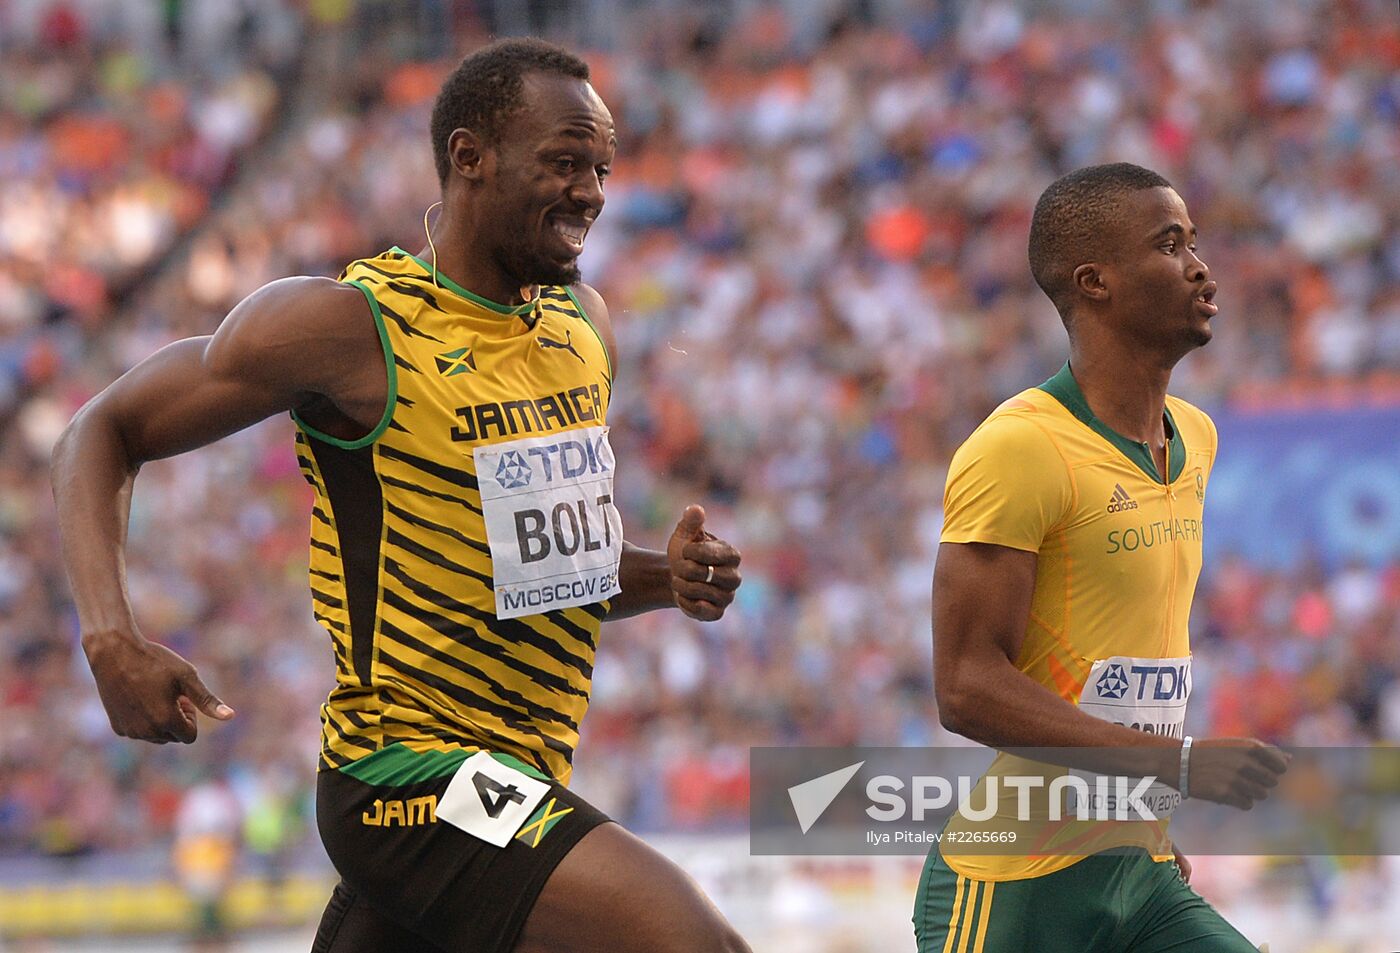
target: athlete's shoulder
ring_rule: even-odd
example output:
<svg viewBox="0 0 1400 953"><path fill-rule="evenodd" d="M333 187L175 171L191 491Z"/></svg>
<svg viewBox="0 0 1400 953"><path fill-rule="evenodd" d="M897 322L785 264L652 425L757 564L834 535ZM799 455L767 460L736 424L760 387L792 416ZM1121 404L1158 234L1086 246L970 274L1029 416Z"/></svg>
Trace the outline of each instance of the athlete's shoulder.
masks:
<svg viewBox="0 0 1400 953"><path fill-rule="evenodd" d="M1214 424L1207 412L1189 401L1174 395L1168 394L1166 398L1167 406L1172 413L1173 417L1192 422L1200 426L1213 429Z"/></svg>
<svg viewBox="0 0 1400 953"><path fill-rule="evenodd" d="M582 282L567 286L566 291L576 302L587 318L591 320L600 315L606 318L607 312L606 304L601 294L594 287Z"/></svg>
<svg viewBox="0 0 1400 953"><path fill-rule="evenodd" d="M975 443L984 448L990 445L1003 445L1029 452L1041 452L1055 448L1049 432L1055 417L1055 400L1042 391L1032 388L1021 392L1002 402L983 422L968 439L967 444Z"/></svg>
<svg viewBox="0 0 1400 953"><path fill-rule="evenodd" d="M1205 450L1214 456L1218 442L1218 433L1214 422L1206 411L1187 401L1169 394L1166 401L1172 418L1188 448Z"/></svg>
<svg viewBox="0 0 1400 953"><path fill-rule="evenodd" d="M616 336L611 323L610 314L602 295L590 285L580 282L569 286L565 289L576 305L582 317L593 327L604 346L609 359L610 367L614 372L617 365L617 349Z"/></svg>
<svg viewBox="0 0 1400 953"><path fill-rule="evenodd" d="M1044 423L1053 414L1037 391L1025 391L1002 403L959 448L950 464L944 498L945 521L941 541L947 543L983 542L1037 552L1047 534L1071 511L1077 496L1073 471Z"/></svg>
<svg viewBox="0 0 1400 953"><path fill-rule="evenodd" d="M615 346L609 311L601 294L591 286L581 282L568 286L564 289L575 304L582 317L595 327L608 345L610 350Z"/></svg>
<svg viewBox="0 0 1400 953"><path fill-rule="evenodd" d="M1046 423L1055 416L1060 405L1056 399L1037 386L1022 391L1003 401L988 417L988 421L1003 417L1018 417L1042 423Z"/></svg>
<svg viewBox="0 0 1400 953"><path fill-rule="evenodd" d="M344 268L339 277L341 282L358 281L374 283L396 279L426 278L427 268L411 254L396 246L375 255L350 261Z"/></svg>
<svg viewBox="0 0 1400 953"><path fill-rule="evenodd" d="M238 381L294 382L298 391L334 396L341 381L380 347L365 299L356 288L324 277L297 276L276 280L255 291L234 308L212 336L204 354L204 366L211 375Z"/></svg>
<svg viewBox="0 0 1400 953"><path fill-rule="evenodd" d="M1038 483L1057 482L1070 477L1069 464L1052 434L1052 423L1054 419L1053 398L1031 388L1018 394L999 405L967 439L955 454L950 469L950 480L977 472L999 480L1033 480Z"/></svg>
<svg viewBox="0 0 1400 953"><path fill-rule="evenodd" d="M260 288L238 305L221 324L217 335L232 343L255 345L267 349L282 348L293 342L310 345L340 336L338 332L348 324L358 327L363 326L366 309L365 299L357 289L329 278L309 276L295 276L275 280Z"/></svg>

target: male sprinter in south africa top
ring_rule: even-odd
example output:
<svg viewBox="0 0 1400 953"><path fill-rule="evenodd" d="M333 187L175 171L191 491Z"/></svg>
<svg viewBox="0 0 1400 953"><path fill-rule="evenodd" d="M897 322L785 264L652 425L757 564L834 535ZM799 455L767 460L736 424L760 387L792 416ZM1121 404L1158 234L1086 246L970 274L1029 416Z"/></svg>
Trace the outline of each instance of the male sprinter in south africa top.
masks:
<svg viewBox="0 0 1400 953"><path fill-rule="evenodd" d="M78 413L55 451L53 470L62 538L87 655L115 731L152 742L194 741L198 715L233 718L185 660L140 635L124 584L122 545L133 477L141 463L201 446L277 412L293 412L301 470L314 489L310 566L313 613L333 642L336 683L325 706L316 812L324 843L341 876L314 943L317 953L692 953L741 953L748 948L682 871L566 789L602 620L674 605L698 620L719 618L739 584L737 551L704 531L700 507L686 509L664 553L625 544L613 495L614 461L606 426L616 360L614 338L603 299L580 280L576 260L599 211L616 144L612 117L590 84L583 61L540 41L504 41L469 55L445 83L433 112L431 133L444 210L420 255L396 248L351 264L339 280L291 278L269 284L239 305L212 336L175 342L124 375Z"/></svg>
<svg viewBox="0 0 1400 953"><path fill-rule="evenodd" d="M1047 381L1004 402L957 451L948 474L944 523L934 582L935 684L941 719L947 728L991 747L1075 747L1073 767L1163 780L1144 796L1163 819L1184 794L1247 808L1273 788L1287 761L1279 750L1252 739L1187 740L1182 730L1191 681L1187 625L1202 558L1202 510L1216 448L1216 430L1203 411L1166 394L1171 370L1184 355L1210 341L1215 283L1196 251L1196 232L1183 201L1164 178L1135 165L1115 164L1078 170L1050 185L1035 207L1029 243L1032 273L1062 317L1070 338L1070 362ZM956 813L930 855L918 890L914 918L920 953L1253 953L1255 948L1185 884L1190 867L1165 838L1165 820L1055 822L1049 810L1028 824L1015 822L1019 790L999 784L996 821L1019 838L992 853L963 847L973 822ZM980 806L991 780L1044 769L1003 751L969 801Z"/></svg>

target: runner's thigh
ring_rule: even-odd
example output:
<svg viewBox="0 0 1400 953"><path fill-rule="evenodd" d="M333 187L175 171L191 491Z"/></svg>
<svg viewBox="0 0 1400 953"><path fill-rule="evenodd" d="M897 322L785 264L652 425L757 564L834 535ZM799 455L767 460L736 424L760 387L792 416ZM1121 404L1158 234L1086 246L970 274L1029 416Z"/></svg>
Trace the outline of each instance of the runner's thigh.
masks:
<svg viewBox="0 0 1400 953"><path fill-rule="evenodd" d="M1134 928L1123 948L1133 953L1256 953L1256 946L1227 921L1216 909L1179 878L1173 864L1154 864L1151 871L1150 890L1146 900L1130 921Z"/></svg>
<svg viewBox="0 0 1400 953"><path fill-rule="evenodd" d="M919 886L914 913L915 932L919 953L1125 953L1125 948L1115 940L1122 926L1123 911L1120 899L1127 858L1108 855L1089 856L1063 869L1036 877L999 882L970 879L952 870L936 846L931 853Z"/></svg>
<svg viewBox="0 0 1400 953"><path fill-rule="evenodd" d="M606 823L590 831L561 861L545 885L526 923L515 953L749 953L749 948L687 874L672 862L615 823Z"/></svg>
<svg viewBox="0 0 1400 953"><path fill-rule="evenodd" d="M445 953L442 949L404 927L372 907L342 881L337 885L323 915L312 948L312 953Z"/></svg>

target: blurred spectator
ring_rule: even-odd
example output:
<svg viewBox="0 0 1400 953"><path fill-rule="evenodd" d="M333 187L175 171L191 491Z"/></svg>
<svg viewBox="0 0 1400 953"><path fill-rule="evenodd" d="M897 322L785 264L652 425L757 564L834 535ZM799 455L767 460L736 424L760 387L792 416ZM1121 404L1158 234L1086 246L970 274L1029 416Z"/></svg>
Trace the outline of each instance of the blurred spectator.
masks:
<svg viewBox="0 0 1400 953"><path fill-rule="evenodd" d="M189 896L196 911L194 929L197 950L222 950L227 929L223 902L236 873L239 847L240 808L238 802L225 782L221 779L197 783L185 793L177 816L173 863L177 880Z"/></svg>

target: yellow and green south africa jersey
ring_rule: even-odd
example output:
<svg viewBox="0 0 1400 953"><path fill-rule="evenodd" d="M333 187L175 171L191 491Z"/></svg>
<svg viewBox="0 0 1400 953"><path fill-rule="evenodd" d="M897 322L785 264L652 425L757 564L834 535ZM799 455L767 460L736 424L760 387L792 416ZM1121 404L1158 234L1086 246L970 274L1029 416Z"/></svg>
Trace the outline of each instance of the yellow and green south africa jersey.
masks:
<svg viewBox="0 0 1400 953"><path fill-rule="evenodd" d="M566 784L589 695L598 631L617 587L623 528L611 497L614 463L606 425L612 378L607 351L570 289L544 286L535 301L520 307L500 306L463 289L397 247L377 257L352 263L340 278L363 291L379 329L390 386L383 418L372 433L354 442L327 436L298 418L297 456L314 493L310 571L313 611L335 646L336 684L323 708L322 768L340 768L397 744L417 754L483 749L508 755Z"/></svg>
<svg viewBox="0 0 1400 953"><path fill-rule="evenodd" d="M1174 397L1167 397L1168 473L1162 477L1147 446L1119 435L1094 416L1067 365L1053 378L1006 401L973 433L954 456L947 482L942 543L990 543L1039 554L1030 618L1015 667L1087 713L1150 733L1181 736L1191 683L1188 620L1202 560L1202 509L1218 440L1214 425L1203 411ZM1040 876L1069 866L1087 854L1118 845L1163 846L1166 820L1180 797L1164 785L1154 784L1145 797L1161 821L1049 821L1048 800L1032 801L1033 824L1016 824L1017 788L1002 783L996 787L997 822L1018 832L1015 856L960 852L946 837L941 853L957 873L981 880L1009 880ZM1045 775L1045 771L1002 752L969 801L976 809L985 805L989 779L1013 774ZM955 814L948 831L987 829Z"/></svg>

